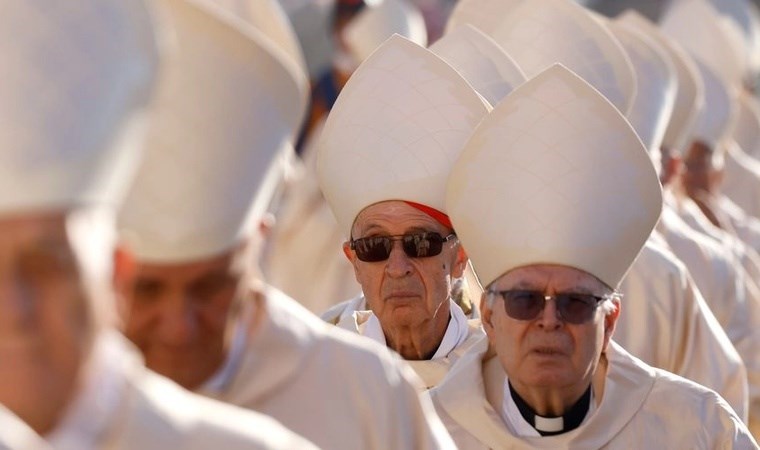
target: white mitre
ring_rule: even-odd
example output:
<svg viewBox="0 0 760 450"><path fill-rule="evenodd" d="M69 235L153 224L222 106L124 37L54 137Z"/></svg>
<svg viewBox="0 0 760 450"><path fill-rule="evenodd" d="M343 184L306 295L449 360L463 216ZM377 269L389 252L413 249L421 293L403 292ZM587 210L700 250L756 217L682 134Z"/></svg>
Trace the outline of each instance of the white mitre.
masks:
<svg viewBox="0 0 760 450"><path fill-rule="evenodd" d="M257 28L260 32L279 46L304 72L304 78L308 77L308 70L298 38L285 11L277 0L211 0L218 6L232 13L244 21ZM304 79L305 89L308 89L308 79Z"/></svg>
<svg viewBox="0 0 760 450"><path fill-rule="evenodd" d="M530 79L555 63L561 63L590 83L624 113L628 111L635 94L636 84L634 70L625 52L610 31L581 6L572 1L564 0L543 0L539 1L525 1L515 4L511 1L503 2L501 9L495 4L489 13L501 19L495 27L492 23L493 18L485 18L485 24L475 22L478 17L470 17L470 23L491 36L519 65Z"/></svg>
<svg viewBox="0 0 760 450"><path fill-rule="evenodd" d="M760 157L760 106L756 96L746 93L738 97L738 108L736 118L732 132L732 137L744 152L755 158Z"/></svg>
<svg viewBox="0 0 760 450"><path fill-rule="evenodd" d="M164 75L158 88L153 117L146 145L146 157L120 217L119 224L139 260L162 263L190 261L218 254L231 248L248 238L257 218L263 213L279 180L277 165L282 152L290 151L294 130L298 129L305 110L305 99L299 89L300 68L276 46L254 28L215 5L197 0L162 0L177 35L178 49L166 63Z"/></svg>
<svg viewBox="0 0 760 450"><path fill-rule="evenodd" d="M383 0L377 3L368 4L348 23L342 32L342 36L356 62L361 62L368 58L373 51L394 34L402 36L422 46L427 46L427 30L423 16L417 7L405 0Z"/></svg>
<svg viewBox="0 0 760 450"><path fill-rule="evenodd" d="M522 85L497 106L478 126L452 170L448 184L446 203L450 217L483 285L487 286L503 274L515 268L541 263L565 265L590 273L612 288L616 288L631 265L657 222L662 205L661 190L657 175L645 148L628 122L612 104L581 78L560 65L556 65Z"/></svg>
<svg viewBox="0 0 760 450"><path fill-rule="evenodd" d="M630 123L639 136L655 162L655 168L660 169L660 147L673 111L677 90L677 78L674 66L665 52L661 50L655 41L642 32L631 26L615 21L609 21L608 26L626 51L633 64L638 82L636 94L630 110L626 115Z"/></svg>
<svg viewBox="0 0 760 450"><path fill-rule="evenodd" d="M78 0L75 7L68 1L36 0L0 2L0 41L5 42L0 57L0 191L0 214L71 208L80 205L118 206L138 162L146 107L154 84L159 61L155 25L146 4L141 0Z"/></svg>
<svg viewBox="0 0 760 450"><path fill-rule="evenodd" d="M430 46L429 50L454 67L472 86L482 97L492 105L496 104L527 79L522 70L512 58L491 38L470 24L464 24L446 32L440 39Z"/></svg>
<svg viewBox="0 0 760 450"><path fill-rule="evenodd" d="M729 87L722 77L701 61L696 60L697 67L705 88L705 100L704 105L699 112L692 133L691 140L702 142L714 150L719 149L720 142L727 137L732 128L737 112L737 103L735 99L735 91Z"/></svg>
<svg viewBox="0 0 760 450"><path fill-rule="evenodd" d="M326 122L318 148L317 173L321 188L337 220L340 230L348 236L357 215L367 206L387 200L402 200L418 203L445 213L444 191L450 168L475 126L490 108L456 70L428 50L399 36L393 36L373 53L354 73L342 91Z"/></svg>
<svg viewBox="0 0 760 450"><path fill-rule="evenodd" d="M499 26L504 15L507 14L519 4L526 0L458 0L449 16L446 27L447 32L466 24L470 24L475 26L480 30L491 36Z"/></svg>
<svg viewBox="0 0 760 450"><path fill-rule="evenodd" d="M741 31L743 47L748 73L745 75L749 78L758 76L760 69L760 8L750 0L711 0L711 4L720 13L734 21L738 26ZM746 80L752 82L752 79Z"/></svg>
<svg viewBox="0 0 760 450"><path fill-rule="evenodd" d="M741 34L736 24L727 17L723 16L712 6L708 0L674 0L660 19L660 26L665 34L673 39L686 49L696 59L705 64L722 79L734 86L742 85L747 68L747 62L743 53L743 44Z"/></svg>
<svg viewBox="0 0 760 450"><path fill-rule="evenodd" d="M616 21L639 30L655 41L662 50L666 52L673 64L677 78L677 89L674 107L661 146L676 152L681 152L687 145L699 111L704 103L704 86L693 59L673 40L665 36L655 24L634 10L627 10L615 19Z"/></svg>

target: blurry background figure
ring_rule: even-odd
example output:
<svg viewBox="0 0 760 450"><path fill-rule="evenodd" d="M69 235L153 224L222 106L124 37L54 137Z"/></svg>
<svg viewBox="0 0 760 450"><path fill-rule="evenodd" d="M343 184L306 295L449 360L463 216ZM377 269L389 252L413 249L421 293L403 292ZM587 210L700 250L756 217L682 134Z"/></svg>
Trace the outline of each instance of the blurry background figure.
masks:
<svg viewBox="0 0 760 450"><path fill-rule="evenodd" d="M377 47L395 33L423 45L428 41L421 14L406 0L388 0L369 2L358 0L338 0L330 24L334 49L329 65L317 83L312 79L312 100L309 129L302 144L301 161L296 161L290 177L284 180L280 198L272 209L276 220L263 266L269 282L300 302L313 313L321 313L336 303L353 297L361 291L350 264L341 250L344 238L320 191L315 174L316 153L314 149L326 116L346 81L356 67ZM298 31L298 22L294 20L294 26Z"/></svg>
<svg viewBox="0 0 760 450"><path fill-rule="evenodd" d="M447 441L427 399L418 399L416 378L410 368L388 355L385 349L327 325L290 298L266 284L258 264L263 242L259 227L281 178L281 173L306 110L308 87L306 75L290 56L282 32L263 34L242 15L233 15L211 3L193 7L182 0L174 0L172 11L178 25L178 53L167 62L146 144L146 159L128 196L118 224L135 249L135 276L123 309L126 334L143 353L147 366L197 393L274 417L323 448L338 449L375 448L437 448ZM269 27L274 27L277 16L269 15Z"/></svg>
<svg viewBox="0 0 760 450"><path fill-rule="evenodd" d="M0 33L2 45L0 72L0 187L0 422L0 449L53 449L264 448L314 448L269 418L191 394L167 379L145 369L140 353L116 331L115 300L125 294L131 274L131 254L116 238L115 216L139 162L143 138L150 115L148 109L160 63L175 57L171 51L159 54L159 45L172 36L167 23L156 23L147 4L139 0L80 0L75 7L60 2L39 0L34 2L4 2L0 7Z"/></svg>
<svg viewBox="0 0 760 450"><path fill-rule="evenodd" d="M684 168L676 194L681 196L681 205L687 206L690 199L698 208L681 207L679 211L683 219L694 228L710 237L733 253L746 272L744 282L748 294L745 305L738 304L730 314L734 323L742 322L748 324L747 333L737 334L736 327L723 325L744 360L748 372L750 393L749 428L752 433L760 436L760 352L756 351L760 343L760 291L757 284L760 280L760 263L756 251L740 240L726 219L724 205L736 209L740 208L721 192L725 163L733 157L726 147L736 145L730 134L737 115L739 103L737 98L745 89L750 68L738 24L722 14L707 0L677 0L672 3L661 19L662 31L678 42L692 54L705 88L705 100L698 114L695 125L686 142L683 154ZM753 197L760 195L760 172L754 178ZM717 303L713 308L718 318L723 314ZM749 171L744 176L753 176Z"/></svg>

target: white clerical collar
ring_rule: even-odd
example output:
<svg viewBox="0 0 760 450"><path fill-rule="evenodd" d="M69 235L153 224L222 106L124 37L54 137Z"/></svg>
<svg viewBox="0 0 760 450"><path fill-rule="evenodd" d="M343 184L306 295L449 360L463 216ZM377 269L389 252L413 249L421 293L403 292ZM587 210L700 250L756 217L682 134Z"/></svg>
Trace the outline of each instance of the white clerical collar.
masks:
<svg viewBox="0 0 760 450"><path fill-rule="evenodd" d="M464 342L467 338L469 333L468 320L461 308L452 300L450 300L450 320L443 338L436 352L431 359L439 359L447 357L451 352Z"/></svg>
<svg viewBox="0 0 760 450"><path fill-rule="evenodd" d="M538 430L545 432L554 433L561 431L564 427L564 420L562 417L556 418L547 418L536 415L534 419L535 421L535 427L526 420L521 413L511 394L509 386L508 379L505 379L502 406L500 413L502 419L514 435L522 437L540 437L541 435ZM580 426L588 420L593 414L596 408L596 404L592 386L590 401L588 410Z"/></svg>
<svg viewBox="0 0 760 450"><path fill-rule="evenodd" d="M205 394L214 395L221 394L223 390L227 387L232 380L243 358L246 346L249 320L247 320L252 308L244 308L234 326L233 336L227 356L224 363L216 373L203 384L199 390Z"/></svg>
<svg viewBox="0 0 760 450"><path fill-rule="evenodd" d="M123 337L114 331L103 331L96 337L90 359L84 368L81 389L60 423L46 438L52 448L67 450L83 450L100 448L110 425L119 409L126 384L125 366L129 365L131 353Z"/></svg>
<svg viewBox="0 0 760 450"><path fill-rule="evenodd" d="M446 357L466 340L469 334L468 319L462 310L454 301L450 300L450 319L446 331L440 344L437 350L431 359L441 359ZM378 319L374 314L370 314L366 321L358 325L358 331L361 335L369 338L385 346L387 345L386 339L380 323Z"/></svg>

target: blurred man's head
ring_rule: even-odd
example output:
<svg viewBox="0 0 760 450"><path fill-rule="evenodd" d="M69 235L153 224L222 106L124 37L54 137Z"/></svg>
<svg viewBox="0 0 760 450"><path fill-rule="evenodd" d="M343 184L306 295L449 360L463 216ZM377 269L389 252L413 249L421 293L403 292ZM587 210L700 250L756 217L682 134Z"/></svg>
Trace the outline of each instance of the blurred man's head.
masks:
<svg viewBox="0 0 760 450"><path fill-rule="evenodd" d="M145 107L150 95L157 67L157 49L152 18L141 0L85 0L74 8L51 1L6 3L0 6L3 75L0 85L0 191L0 398L0 402L41 434L55 427L71 397L76 394L80 369L87 360L94 337L100 327L112 325L113 293L111 276L115 276L119 287L127 266L127 255L115 247L113 214L139 158Z"/></svg>
<svg viewBox="0 0 760 450"><path fill-rule="evenodd" d="M173 58L167 62L157 92L145 150L145 158L119 217L119 228L135 252L135 275L123 311L126 335L143 351L148 367L188 388L197 388L219 370L225 360L242 297L252 278L259 278L257 263L261 245L257 228L280 181L285 160L292 151L292 138L303 117L307 93L307 78L280 43L270 39L282 33L265 34L244 20L233 20L226 11L206 2L167 1L167 15L177 36L177 48Z"/></svg>

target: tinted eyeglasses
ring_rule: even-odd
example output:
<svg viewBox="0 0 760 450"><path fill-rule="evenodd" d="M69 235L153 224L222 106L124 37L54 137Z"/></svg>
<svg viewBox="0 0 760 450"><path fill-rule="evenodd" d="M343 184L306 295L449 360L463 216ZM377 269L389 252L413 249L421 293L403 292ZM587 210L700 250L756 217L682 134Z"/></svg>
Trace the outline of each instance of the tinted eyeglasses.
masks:
<svg viewBox="0 0 760 450"><path fill-rule="evenodd" d="M350 241L350 248L355 251L359 260L366 262L377 262L387 260L390 256L395 241L401 241L404 252L408 257L415 258L422 258L435 256L440 254L444 243L457 237L452 233L445 237L435 232L420 232L401 235L387 236L377 236L355 239Z"/></svg>
<svg viewBox="0 0 760 450"><path fill-rule="evenodd" d="M547 295L540 291L526 290L487 290L488 296L498 295L503 299L505 310L508 316L518 320L529 321L537 318L544 308L546 303L549 299L554 299L560 319L570 324L581 324L591 320L600 302L621 295L619 293L601 296L579 293L560 293L553 295Z"/></svg>

